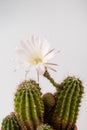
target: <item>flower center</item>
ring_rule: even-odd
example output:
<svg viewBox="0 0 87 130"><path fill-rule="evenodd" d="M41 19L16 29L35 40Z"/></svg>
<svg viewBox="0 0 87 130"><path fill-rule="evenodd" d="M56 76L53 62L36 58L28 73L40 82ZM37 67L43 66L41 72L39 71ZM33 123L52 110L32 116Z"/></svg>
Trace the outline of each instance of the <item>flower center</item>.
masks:
<svg viewBox="0 0 87 130"><path fill-rule="evenodd" d="M37 64L42 62L42 59L38 57L39 58L36 58L32 59L31 64Z"/></svg>

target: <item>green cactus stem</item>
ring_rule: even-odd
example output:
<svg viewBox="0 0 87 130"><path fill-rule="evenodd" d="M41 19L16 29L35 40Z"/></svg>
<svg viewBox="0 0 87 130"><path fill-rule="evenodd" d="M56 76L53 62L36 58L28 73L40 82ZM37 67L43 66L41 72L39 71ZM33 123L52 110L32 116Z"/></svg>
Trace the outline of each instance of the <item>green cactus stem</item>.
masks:
<svg viewBox="0 0 87 130"><path fill-rule="evenodd" d="M67 77L63 82L61 85L63 86L61 90L59 91L61 92L57 91L59 92L55 94L56 98L57 105L56 106L54 110L53 116L52 119L52 125L53 125L55 129L62 130L71 130L76 122L78 114L81 101L83 92L84 92L84 88L81 81L77 78L73 77Z"/></svg>
<svg viewBox="0 0 87 130"><path fill-rule="evenodd" d="M23 130L35 130L39 124L40 125L42 122L43 124L44 109L44 105L42 100L41 95L39 84L38 85L35 81L31 80L29 81L25 81L20 84L15 95L14 104L15 108L15 112L20 124L21 125Z"/></svg>
<svg viewBox="0 0 87 130"><path fill-rule="evenodd" d="M44 124L40 124L42 125L38 126L36 130L53 130L50 125Z"/></svg>
<svg viewBox="0 0 87 130"><path fill-rule="evenodd" d="M21 129L20 125L19 125L16 117L14 113L11 113L11 114L7 116L3 119L2 124L1 130L21 130Z"/></svg>

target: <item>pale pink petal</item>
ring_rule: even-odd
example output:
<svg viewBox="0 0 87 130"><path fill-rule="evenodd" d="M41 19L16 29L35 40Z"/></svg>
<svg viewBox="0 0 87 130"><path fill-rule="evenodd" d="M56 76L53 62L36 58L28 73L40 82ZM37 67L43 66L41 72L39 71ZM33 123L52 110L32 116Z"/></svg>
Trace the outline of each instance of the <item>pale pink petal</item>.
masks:
<svg viewBox="0 0 87 130"><path fill-rule="evenodd" d="M16 65L17 63L16 70L21 68L25 68L29 67L30 69L30 64L22 59L17 59L19 58L15 59Z"/></svg>
<svg viewBox="0 0 87 130"><path fill-rule="evenodd" d="M44 61L47 61L55 56L59 51L58 51L54 49L53 49L47 53L44 57Z"/></svg>
<svg viewBox="0 0 87 130"><path fill-rule="evenodd" d="M43 63L47 65L58 66L58 64L47 62L45 63Z"/></svg>
<svg viewBox="0 0 87 130"><path fill-rule="evenodd" d="M56 68L55 70L53 66L46 65L45 63L45 67L55 72L56 72Z"/></svg>
<svg viewBox="0 0 87 130"><path fill-rule="evenodd" d="M31 43L28 39L26 43L27 44L28 50L29 53L32 54L36 51L36 49L32 42Z"/></svg>
<svg viewBox="0 0 87 130"><path fill-rule="evenodd" d="M46 62L48 63L44 63L45 67L54 71L56 71L56 68L54 68L58 66L59 65L54 63L50 63Z"/></svg>
<svg viewBox="0 0 87 130"><path fill-rule="evenodd" d="M35 37L34 34L31 39L32 45L35 47L39 48L40 44L40 38L39 37Z"/></svg>
<svg viewBox="0 0 87 130"><path fill-rule="evenodd" d="M44 74L45 70L45 66L42 64L40 64L36 66L36 68L40 75Z"/></svg>
<svg viewBox="0 0 87 130"><path fill-rule="evenodd" d="M40 46L41 51L43 55L43 56L47 53L48 53L50 45L49 47L49 44L45 38L41 43Z"/></svg>
<svg viewBox="0 0 87 130"><path fill-rule="evenodd" d="M28 42L26 43L30 45L29 46L28 48L31 55L35 55L36 56L41 55L41 51L37 41L34 40L37 40L33 38L35 37L32 37L31 42L26 41Z"/></svg>
<svg viewBox="0 0 87 130"><path fill-rule="evenodd" d="M36 50L37 52L37 46L34 45L32 41L27 40L25 43L22 41L21 42L21 47L26 53L31 54L35 53Z"/></svg>
<svg viewBox="0 0 87 130"><path fill-rule="evenodd" d="M21 48L27 52L29 52L28 46L26 41L26 43L25 44L22 40L20 43L21 43Z"/></svg>
<svg viewBox="0 0 87 130"><path fill-rule="evenodd" d="M16 52L16 57L17 57L24 60L28 60L29 59L29 55L25 52L23 52L25 51L21 49L17 49Z"/></svg>
<svg viewBox="0 0 87 130"><path fill-rule="evenodd" d="M20 50L21 48L24 52L22 53L26 53L29 57L33 52L34 54L34 48L32 48L32 46L30 42L28 41L27 40L25 44L22 40L21 42L21 45Z"/></svg>
<svg viewBox="0 0 87 130"><path fill-rule="evenodd" d="M32 40L31 38L32 42L32 45L35 49L36 47L36 53L38 51L42 53L43 56L47 53L49 49L49 45L46 39L42 40L38 37L32 36Z"/></svg>

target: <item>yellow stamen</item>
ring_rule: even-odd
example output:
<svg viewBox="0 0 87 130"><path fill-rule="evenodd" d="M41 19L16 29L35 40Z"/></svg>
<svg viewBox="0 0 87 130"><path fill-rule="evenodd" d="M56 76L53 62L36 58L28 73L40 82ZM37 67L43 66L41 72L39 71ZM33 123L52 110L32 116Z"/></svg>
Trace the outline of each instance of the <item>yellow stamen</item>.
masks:
<svg viewBox="0 0 87 130"><path fill-rule="evenodd" d="M37 64L42 62L42 59L38 57L39 58L36 58L31 60L31 64Z"/></svg>

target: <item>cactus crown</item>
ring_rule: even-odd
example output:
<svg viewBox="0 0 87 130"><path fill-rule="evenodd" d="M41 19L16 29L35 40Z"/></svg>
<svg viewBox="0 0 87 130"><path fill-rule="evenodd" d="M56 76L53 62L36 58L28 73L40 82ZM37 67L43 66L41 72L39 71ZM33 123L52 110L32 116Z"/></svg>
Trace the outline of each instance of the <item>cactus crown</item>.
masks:
<svg viewBox="0 0 87 130"><path fill-rule="evenodd" d="M55 95L56 97L57 103L54 114L54 118L56 118L53 120L57 120L54 122L58 122L56 123L60 126L61 123L62 125L62 127L66 128L68 124L68 128L70 123L70 128L74 123L75 125L78 113L81 100L83 92L84 92L84 88L81 81L77 78L73 77L68 77L62 82L61 86L62 86Z"/></svg>
<svg viewBox="0 0 87 130"><path fill-rule="evenodd" d="M37 130L53 130L50 125L45 124L41 124L41 125L37 127Z"/></svg>
<svg viewBox="0 0 87 130"><path fill-rule="evenodd" d="M31 89L33 89L37 87L39 90L40 88L38 82L37 84L34 80L30 80L28 81L26 80L20 84L18 88L18 90L22 90L23 89L24 90L33 88Z"/></svg>
<svg viewBox="0 0 87 130"><path fill-rule="evenodd" d="M11 114L5 117L2 122L2 128L0 129L5 130L21 130L20 126L19 126L18 122L14 113L11 113Z"/></svg>

